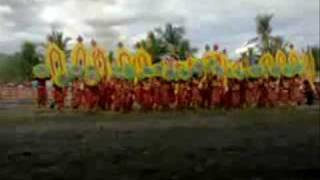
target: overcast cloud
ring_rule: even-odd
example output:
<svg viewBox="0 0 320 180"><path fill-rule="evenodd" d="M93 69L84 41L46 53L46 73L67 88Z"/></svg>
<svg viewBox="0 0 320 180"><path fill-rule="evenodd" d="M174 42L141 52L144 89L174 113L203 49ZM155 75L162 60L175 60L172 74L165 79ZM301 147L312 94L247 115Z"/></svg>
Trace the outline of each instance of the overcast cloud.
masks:
<svg viewBox="0 0 320 180"><path fill-rule="evenodd" d="M128 46L132 46L135 42L145 36L147 32L159 26L163 26L167 22L185 26L187 31L187 36L195 46L201 49L207 43L211 44L218 43L223 47L227 48L231 54L246 41L255 36L255 23L254 19L257 13L273 13L275 16L272 22L273 30L273 35L281 35L295 44L300 48L310 45L319 45L319 0L202 0L163 0L159 1L147 0L0 0L0 52L5 53L9 53L17 51L23 41L28 40L39 42L44 41L51 28L55 27L65 32L65 34L74 38L78 35L83 35L88 42L92 38L94 38L108 49L113 49L119 40L124 41Z"/></svg>

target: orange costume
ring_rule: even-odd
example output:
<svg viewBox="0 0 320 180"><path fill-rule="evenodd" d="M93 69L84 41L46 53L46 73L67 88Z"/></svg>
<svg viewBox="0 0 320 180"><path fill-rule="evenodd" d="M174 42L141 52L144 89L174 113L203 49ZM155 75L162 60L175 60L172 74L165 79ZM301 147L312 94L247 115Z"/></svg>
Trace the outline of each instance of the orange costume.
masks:
<svg viewBox="0 0 320 180"><path fill-rule="evenodd" d="M199 88L199 86L198 82L194 81L191 85L191 98L190 102L191 100L190 106L194 108L200 107L199 106L201 102L201 96Z"/></svg>

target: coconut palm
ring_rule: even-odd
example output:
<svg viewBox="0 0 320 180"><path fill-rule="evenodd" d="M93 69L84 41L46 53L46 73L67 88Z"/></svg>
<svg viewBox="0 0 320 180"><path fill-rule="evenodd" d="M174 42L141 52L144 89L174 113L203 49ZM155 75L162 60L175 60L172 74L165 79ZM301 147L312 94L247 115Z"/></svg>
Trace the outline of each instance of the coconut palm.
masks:
<svg viewBox="0 0 320 180"><path fill-rule="evenodd" d="M53 29L51 33L51 34L47 35L52 37L54 43L57 44L58 47L65 52L66 56L69 57L71 52L72 51L67 49L68 43L73 39L69 37L65 37L63 32L62 31L58 31L54 29Z"/></svg>
<svg viewBox="0 0 320 180"><path fill-rule="evenodd" d="M256 29L257 33L260 38L262 42L262 52L265 52L271 50L270 47L270 40L272 29L271 24L270 26L271 19L272 21L273 15L271 14L260 14L256 16Z"/></svg>

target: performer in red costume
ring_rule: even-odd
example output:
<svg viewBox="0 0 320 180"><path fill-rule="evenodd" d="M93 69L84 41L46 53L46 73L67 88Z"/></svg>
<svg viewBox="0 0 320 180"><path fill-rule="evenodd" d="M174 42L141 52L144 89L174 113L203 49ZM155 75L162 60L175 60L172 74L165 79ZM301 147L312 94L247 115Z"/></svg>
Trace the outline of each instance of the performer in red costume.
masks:
<svg viewBox="0 0 320 180"><path fill-rule="evenodd" d="M160 97L162 98L158 100L160 100L161 108L164 110L168 110L170 107L170 83L164 80L163 79L160 85Z"/></svg>
<svg viewBox="0 0 320 180"><path fill-rule="evenodd" d="M303 91L303 82L301 78L298 75L294 77L290 80L290 104L294 106L303 104L304 100Z"/></svg>
<svg viewBox="0 0 320 180"><path fill-rule="evenodd" d="M65 101L64 103L65 98L67 95L67 89L62 87L60 87L54 84L53 87L54 88L53 95L54 100L58 110L61 111L63 110L65 103L64 105Z"/></svg>
<svg viewBox="0 0 320 180"><path fill-rule="evenodd" d="M83 85L84 86L82 82L77 78L73 81L72 86L72 97L71 104L73 109L78 109L82 105L84 96L84 89Z"/></svg>
<svg viewBox="0 0 320 180"><path fill-rule="evenodd" d="M199 87L199 81L195 78L194 78L191 83L191 94L190 107L194 108L198 108L200 106L201 102L201 95Z"/></svg>
<svg viewBox="0 0 320 180"><path fill-rule="evenodd" d="M223 100L225 93L225 88L223 82L223 80L218 78L217 76L214 76L211 82L212 86L211 95L211 107L215 107L213 108L219 107L223 104Z"/></svg>
<svg viewBox="0 0 320 180"><path fill-rule="evenodd" d="M37 82L37 103L39 108L44 107L46 107L48 99L48 95L47 91L46 82L49 78L39 79L41 78L37 78L35 79Z"/></svg>
<svg viewBox="0 0 320 180"><path fill-rule="evenodd" d="M289 105L290 99L290 79L285 77L282 77L280 81L279 98L279 103L282 107L283 106Z"/></svg>
<svg viewBox="0 0 320 180"><path fill-rule="evenodd" d="M278 83L277 79L273 78L270 78L269 80L265 82L267 84L266 89L267 87L267 95L266 95L268 99L267 107L273 107L277 105L278 104L279 94L279 90Z"/></svg>

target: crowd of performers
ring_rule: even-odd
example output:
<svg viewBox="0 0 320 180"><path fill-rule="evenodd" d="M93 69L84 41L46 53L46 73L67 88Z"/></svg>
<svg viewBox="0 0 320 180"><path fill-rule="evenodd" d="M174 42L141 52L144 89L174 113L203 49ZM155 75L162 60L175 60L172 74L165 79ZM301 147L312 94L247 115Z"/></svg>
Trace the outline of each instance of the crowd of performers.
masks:
<svg viewBox="0 0 320 180"><path fill-rule="evenodd" d="M195 59L183 61L164 61L155 65L146 65L140 69L135 66L110 66L110 71L108 76L108 68L104 67L104 77L99 71L99 67L92 72L93 76L86 76L86 70L70 79L70 71L68 76L61 76L67 74L68 68L60 64L61 69L58 72L59 64L50 62L50 57L47 57L49 63L50 74L41 78L37 77L37 89L38 93L37 100L39 107L47 107L48 95L46 85L46 81L51 80L53 85L53 97L56 108L61 111L65 108L67 93L71 98L71 109L88 111L105 110L124 112L128 112L138 109L145 111L199 109L210 109L221 108L225 109L286 106L298 106L306 103L311 105L316 93L316 89L313 84L312 76L316 76L306 69L311 64L302 58L290 57L281 60L280 56L276 57L266 56L265 60L261 59L263 62L257 65L245 66L242 62L238 62L223 60L223 56L227 56L223 52L219 52L216 45L212 54L215 57L205 58L209 53L207 52L202 59ZM43 66L33 70L39 72L45 71ZM52 70L50 64L57 68ZM309 53L305 59L311 58ZM88 66L92 70L95 66ZM156 73L158 66L160 73ZM82 56L81 60L86 61ZM64 81L63 77L69 80ZM215 63L210 63L211 59ZM297 61L296 65L292 61ZM186 68L176 68L182 66ZM66 68L63 74L63 68ZM52 55L56 58L60 57Z"/></svg>
<svg viewBox="0 0 320 180"><path fill-rule="evenodd" d="M94 111L98 108L105 110L120 111L127 112L133 110L135 104L140 107L143 111L178 109L176 110L206 108L204 109L218 108L227 108L225 109L248 107L265 107L292 106L301 105L305 103L312 104L313 96L314 95L311 87L307 81L303 81L300 77L286 78L277 79L273 78L265 79L248 79L244 80L230 79L229 78L227 88L222 80L214 76L208 76L204 81L196 77L189 81L178 81L174 82L168 81L158 78L151 78L141 81L136 84L132 81L119 79L103 80L98 85L92 86L85 85L79 80L75 80L72 84L71 88L68 92L68 87L59 87L54 84L53 97L59 111L65 107L65 97L67 97L67 92L71 93L71 107L74 109L81 109L90 111ZM38 88L38 101L39 107L47 105L47 90L43 83Z"/></svg>

